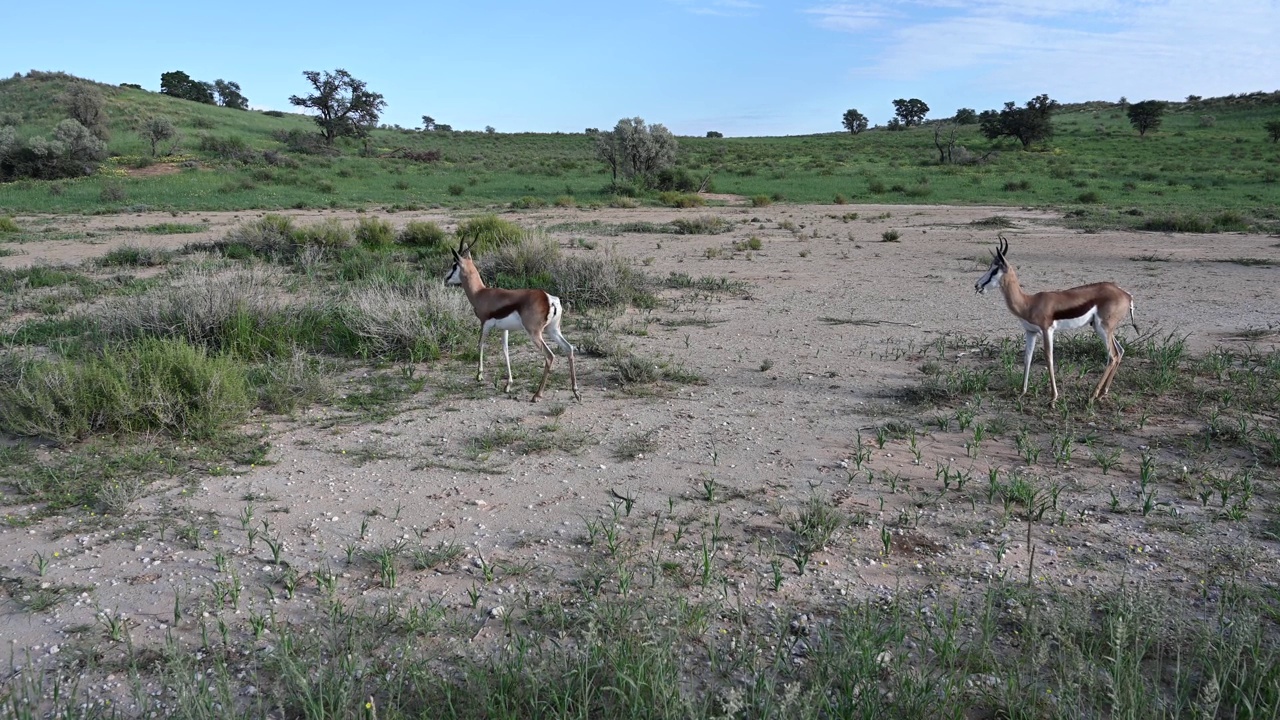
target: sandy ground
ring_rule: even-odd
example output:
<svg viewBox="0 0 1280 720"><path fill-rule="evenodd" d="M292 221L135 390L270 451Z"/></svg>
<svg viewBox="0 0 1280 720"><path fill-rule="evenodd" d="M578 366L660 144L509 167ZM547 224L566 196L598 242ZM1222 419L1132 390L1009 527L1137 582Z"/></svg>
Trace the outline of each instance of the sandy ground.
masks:
<svg viewBox="0 0 1280 720"><path fill-rule="evenodd" d="M623 393L603 359L580 357L581 402L572 401L564 363L557 363L544 403L527 403L538 370L528 343L512 343L518 391L507 397L491 386L501 353L490 345L489 386L467 397L437 395L440 385L465 382L471 371L454 362L423 370L428 386L394 417L371 425L345 419L332 408L316 407L293 419L263 418L271 445L268 464L201 478L140 500L124 518L54 517L28 527L0 528L0 575L36 580L35 553L50 561L40 582L85 589L43 613L0 599L0 639L21 658L51 662L66 644L101 631L100 610L126 616L134 643L161 642L174 623L175 596L184 609L177 632L191 638L201 613L215 613L210 593L221 553L245 585L242 612L270 606L283 618L302 618L320 599L314 582L290 600L266 598L281 572L260 536L251 551L240 518L250 504L291 567L304 574L328 567L341 573L340 590L353 597L442 597L449 606L468 606L480 562L532 563L540 572L486 584L476 612L491 611L524 587L549 588L576 577L586 520L608 516L617 495L636 498L633 516L672 532L682 512L694 528L723 516L722 573L747 596L768 599L757 549L780 528L778 516L817 493L859 519L799 577L790 569L778 603L820 599L834 605L896 587L977 582L993 573L992 542L1009 542L1008 568L1025 573L1017 529L993 528L981 508L944 500L925 508L918 527L894 541L908 550L881 558L880 526L909 502L899 490L881 507L885 489L847 480L857 432L869 441L876 425L916 415L896 404L896 392L920 382L921 348L948 334L1021 340L1021 331L997 294L976 295L973 286L1000 231L1010 240L1009 258L1030 292L1111 279L1135 295L1138 325L1183 334L1197 354L1219 345L1272 347L1280 329L1280 268L1223 262L1236 257L1280 260L1276 237L1243 234L1199 235L1072 231L1052 212L993 207L736 205L685 210L551 209L503 216L527 226L648 221L718 215L736 223L726 235L594 235L585 227L552 232L567 248L583 238L626 255L651 273L725 277L747 282L746 294L700 298L671 291L653 313L630 312L615 323L625 346L699 374L706 384L675 384L646 397ZM1178 557L1176 542L1229 545L1240 541L1238 527L1216 523L1191 541L1136 516L1060 528L1035 563L1044 583L1100 583L1118 571L1172 587L1192 583L1196 560ZM25 227L41 224L95 236L7 246L21 253L0 258L3 267L81 262L123 244L172 247L216 238L257 212L17 219ZM1022 461L1007 440L970 459L957 432L921 435L923 464L916 466L901 441L874 450L871 469L898 472L917 488L933 485L939 462L968 469L984 481L989 467L1016 468ZM372 550L402 540L414 548L452 541L468 549L451 567L429 573L404 570L395 590L381 589L369 562L347 565L348 549ZM579 454L494 452L478 461L465 456L466 441L499 424L585 433L590 442ZM1090 463L1034 469L1067 485L1068 514L1100 512L1109 487L1128 492L1138 469L1134 450L1106 478ZM200 548L169 533L130 532L139 522L162 517L206 528ZM137 229L162 222L208 224L201 235L154 236ZM613 448L648 431L653 448L640 458L618 459ZM394 225L425 218L453 228L459 218L443 211L386 215ZM1098 375L1093 367L1085 377L1060 378L1068 393L1088 393ZM1164 495L1194 517L1200 504L1172 486ZM1276 575L1276 547L1264 542L1258 573ZM733 252L731 245L755 235L763 242L760 251ZM998 215L1014 221L1001 231L971 223ZM343 213L291 213L304 222ZM708 480L720 491L713 504L703 501ZM1073 552L1096 555L1102 564L1073 561ZM887 229L900 232L899 242L881 242ZM20 516L32 509L16 504L4 512Z"/></svg>

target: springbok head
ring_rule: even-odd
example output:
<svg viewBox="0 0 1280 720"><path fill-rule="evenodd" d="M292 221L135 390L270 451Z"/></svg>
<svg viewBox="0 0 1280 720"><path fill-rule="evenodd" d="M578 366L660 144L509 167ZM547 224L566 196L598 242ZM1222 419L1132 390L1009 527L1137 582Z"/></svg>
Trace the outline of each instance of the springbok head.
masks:
<svg viewBox="0 0 1280 720"><path fill-rule="evenodd" d="M983 293L989 289L999 287L1001 278L1008 270L1006 255L1008 248L1008 241L1001 235L999 236L1000 244L997 250L992 252L992 260L988 269L978 280L975 284L976 293Z"/></svg>
<svg viewBox="0 0 1280 720"><path fill-rule="evenodd" d="M465 243L465 240L460 240L458 248L451 250L455 260L445 279L445 285L462 285L462 272L463 264L472 262L470 255L471 246Z"/></svg>

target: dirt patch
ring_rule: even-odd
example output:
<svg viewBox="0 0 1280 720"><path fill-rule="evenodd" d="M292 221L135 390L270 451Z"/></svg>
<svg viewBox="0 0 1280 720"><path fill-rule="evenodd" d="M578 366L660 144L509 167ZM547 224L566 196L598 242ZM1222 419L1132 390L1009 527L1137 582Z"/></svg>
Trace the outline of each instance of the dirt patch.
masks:
<svg viewBox="0 0 1280 720"><path fill-rule="evenodd" d="M200 615L240 612L214 596L232 566L247 590L237 606L303 623L320 593L313 579L286 600L279 590L286 570L310 579L336 569L342 593L361 599L431 597L499 619L498 608L525 589L540 592L580 578L593 522L613 518L675 541L669 560L689 574L701 551L684 531L723 532L711 560L742 603L841 605L894 588L964 586L1002 573L1065 586L1108 586L1125 576L1191 594L1206 557L1241 542L1242 525L1218 522L1170 467L1160 477L1164 515L1113 514L1113 497L1133 504L1141 453L1159 421L1097 442L1123 451L1108 474L1083 451L1066 461L1027 463L1012 426L973 449L974 429L951 418L932 432L920 410L900 400L928 363L979 355L984 341L1021 343L1022 332L999 298L974 294L996 236L991 217L1008 219L1009 259L1031 292L1110 279L1133 293L1142 331L1184 335L1191 351L1273 345L1280 317L1277 267L1219 262L1239 256L1280 260L1273 238L1241 234L1083 233L1064 227L1056 213L996 207L731 205L687 210L550 209L503 216L527 226L546 228L572 252L590 252L577 239L602 232L601 244L661 278L673 273L741 280L747 290L729 295L670 291L657 311L631 311L616 323L633 352L676 364L703 382L669 385L649 394L628 393L603 360L583 356L577 365L584 400L574 403L560 362L541 405L526 402L539 367L526 342L513 346L517 390L509 396L494 388L493 364L485 385L468 389L475 369L458 362L414 369L426 384L388 420L364 421L329 406L255 421L270 447L266 460L176 482L171 490L136 501L126 517L55 516L0 529L3 574L14 578L0 630L12 650L49 664L84 627L102 626L101 611L125 616L134 645L162 644L169 632L194 639ZM18 218L20 225L41 224L86 237L25 243L21 254L0 259L4 267L83 262L124 244L171 249L215 237L262 213L187 213L106 217ZM1002 479L1018 468L1060 492L1061 525L1033 527L1034 555L1021 527L978 491L994 468ZM791 538L784 519L816 494L828 498L854 522L808 559L788 555L784 582L772 587L769 562ZM468 442L504 422L544 434L575 433L590 439L578 453L475 450ZM400 543L415 549L453 542L466 551L431 571L405 571L392 589L366 557ZM721 235L602 233L621 223L663 223L705 215L723 217L734 229ZM1277 543L1254 536L1246 573L1275 575ZM1100 368L1080 363L1080 374L1059 377L1069 398L1090 392ZM455 227L459 217L440 211L378 214L397 226L418 219ZM157 235L115 228L166 222L201 224L199 234ZM46 609L32 610L29 598L42 588L84 588ZM301 224L356 213L287 212ZM539 569L482 582L492 566ZM878 430L893 422L917 430L876 441ZM6 512L18 518L34 511L10 494ZM642 437L642 450L620 459L616 449Z"/></svg>

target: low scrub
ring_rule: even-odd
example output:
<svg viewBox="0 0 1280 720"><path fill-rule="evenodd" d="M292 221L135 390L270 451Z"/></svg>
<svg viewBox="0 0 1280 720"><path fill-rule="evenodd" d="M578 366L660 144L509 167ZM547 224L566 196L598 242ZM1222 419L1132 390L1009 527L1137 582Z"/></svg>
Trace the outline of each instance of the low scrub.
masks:
<svg viewBox="0 0 1280 720"><path fill-rule="evenodd" d="M478 254L485 251L520 243L524 238L526 233L520 226L491 214L486 214L468 220L460 224L456 231L458 239L465 242Z"/></svg>
<svg viewBox="0 0 1280 720"><path fill-rule="evenodd" d="M245 269L193 269L180 274L171 285L143 295L116 298L93 313L100 330L111 339L172 338L215 351L224 351L247 357L283 354L289 347L288 319L284 318L277 297L280 285L280 271L258 266Z"/></svg>
<svg viewBox="0 0 1280 720"><path fill-rule="evenodd" d="M523 242L505 247L481 259L480 266L482 276L490 279L495 286L514 288L537 287L558 296L569 303L580 306L613 308L650 304L652 300L651 281L643 274L633 269L626 259L609 252L584 256L566 256L552 239L541 237L530 237Z"/></svg>
<svg viewBox="0 0 1280 720"><path fill-rule="evenodd" d="M427 221L411 221L401 230L397 238L398 243L406 246L439 250L447 249L450 243L448 234L436 223Z"/></svg>
<svg viewBox="0 0 1280 720"><path fill-rule="evenodd" d="M702 207L706 204L704 199L699 195L674 191L666 191L659 194L658 199L660 203L666 206L677 208L685 208Z"/></svg>
<svg viewBox="0 0 1280 720"><path fill-rule="evenodd" d="M718 216L703 216L695 218L680 218L671 222L671 226L675 229L676 233L689 235L698 234L719 234L727 231L732 228L733 223Z"/></svg>
<svg viewBox="0 0 1280 720"><path fill-rule="evenodd" d="M365 217L358 220L354 233L355 238L362 246L375 249L389 248L394 244L396 235L392 226L387 222L378 218Z"/></svg>
<svg viewBox="0 0 1280 720"><path fill-rule="evenodd" d="M0 430L17 435L43 438L66 444L93 435L165 432L177 437L208 438L244 420L251 406L249 386L243 366L227 356L215 355L181 340L148 339L134 344L106 347L100 354L81 361L7 357L0 366Z"/></svg>
<svg viewBox="0 0 1280 720"><path fill-rule="evenodd" d="M417 362L437 359L440 354L472 342L476 328L474 313L464 293L444 286L438 282L419 278L409 284L399 284L383 281L372 281L353 289L334 306L334 311L347 331L359 339L364 354L382 357L394 357Z"/></svg>

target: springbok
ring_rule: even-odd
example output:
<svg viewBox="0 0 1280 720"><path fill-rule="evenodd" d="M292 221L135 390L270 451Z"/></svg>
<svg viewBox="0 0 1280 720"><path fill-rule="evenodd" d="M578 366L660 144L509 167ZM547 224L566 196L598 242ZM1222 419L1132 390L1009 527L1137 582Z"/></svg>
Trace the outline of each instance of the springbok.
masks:
<svg viewBox="0 0 1280 720"><path fill-rule="evenodd" d="M563 313L561 302L557 297L538 289L526 289L512 290L486 287L470 255L470 246L460 242L458 250L452 250L455 261L445 280L446 285L461 285L481 324L477 381L483 381L484 364L484 345L490 330L498 329L502 331L504 357L508 376L504 392L510 392L513 382L508 344L510 331L524 329L535 347L543 353L545 362L541 381L530 402L538 402L546 385L555 356L542 335L549 331L552 340L567 354L574 398L581 399L576 378L574 347L565 339L560 330L560 323Z"/></svg>
<svg viewBox="0 0 1280 720"><path fill-rule="evenodd" d="M1026 394L1037 335L1043 338L1054 404L1059 396L1056 384L1053 350L1054 332L1091 325L1106 347L1109 362L1090 400L1106 395L1125 351L1115 335L1126 314L1137 331L1132 295L1111 282L1094 283L1064 290L1039 292L1029 295L1023 292L1014 269L1007 261L1008 242L1001 234L999 250L992 253L993 258L988 269L975 284L976 292L981 293L998 285L1002 292L1008 308L1020 321L1025 331L1024 374L1022 393Z"/></svg>

